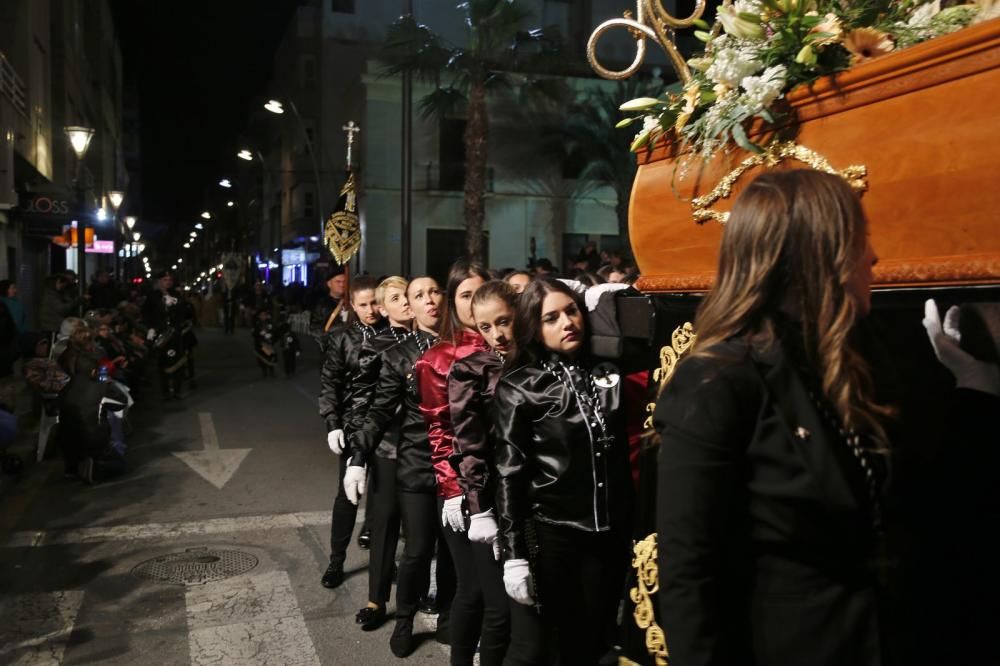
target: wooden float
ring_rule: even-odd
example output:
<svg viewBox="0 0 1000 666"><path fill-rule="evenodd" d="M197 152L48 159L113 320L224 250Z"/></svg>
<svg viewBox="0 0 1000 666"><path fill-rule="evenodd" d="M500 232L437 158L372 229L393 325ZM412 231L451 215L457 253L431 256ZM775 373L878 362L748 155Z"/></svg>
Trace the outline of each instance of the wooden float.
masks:
<svg viewBox="0 0 1000 666"><path fill-rule="evenodd" d="M871 224L872 242L881 260L875 270L875 287L1000 285L1000 52L1000 19L994 19L877 59L792 91L787 99L796 120L786 130L784 152L819 160L840 173L857 166L864 185L863 202ZM637 286L644 292L701 292L711 287L723 225L715 219L696 221L692 202L707 196L751 154L737 149L707 162L689 154L678 154L676 145L662 141L640 157L630 203L630 232L634 255L643 277ZM807 166L797 157L783 157L771 164L751 167L734 180L731 193L703 207L703 216L727 211L738 192L762 169ZM752 140L771 139L758 133Z"/></svg>

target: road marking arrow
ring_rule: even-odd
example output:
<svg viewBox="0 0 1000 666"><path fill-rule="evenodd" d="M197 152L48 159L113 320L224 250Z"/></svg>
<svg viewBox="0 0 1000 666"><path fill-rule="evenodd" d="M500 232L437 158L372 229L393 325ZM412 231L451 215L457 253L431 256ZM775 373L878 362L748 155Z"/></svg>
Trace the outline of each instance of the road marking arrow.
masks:
<svg viewBox="0 0 1000 666"><path fill-rule="evenodd" d="M199 413L199 418L204 446L204 451L173 452L176 456L218 489L222 489L224 485L228 482L251 449L220 449L211 413Z"/></svg>

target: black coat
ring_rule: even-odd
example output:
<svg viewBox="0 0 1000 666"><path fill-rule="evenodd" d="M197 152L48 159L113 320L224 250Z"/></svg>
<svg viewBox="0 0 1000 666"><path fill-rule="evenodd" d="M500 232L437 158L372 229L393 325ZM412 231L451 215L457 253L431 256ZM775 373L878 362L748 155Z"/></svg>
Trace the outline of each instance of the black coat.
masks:
<svg viewBox="0 0 1000 666"><path fill-rule="evenodd" d="M345 424L345 430L349 432L360 431L364 426L368 411L374 398L382 366L382 355L386 351L411 335L410 330L399 327L385 327L372 338L363 343L358 353L357 370L350 378L347 409L348 419ZM375 454L387 459L395 459L399 432L399 419L397 415L384 434L381 441L376 443ZM358 455L359 465L367 461L367 457L372 451L366 451Z"/></svg>
<svg viewBox="0 0 1000 666"><path fill-rule="evenodd" d="M613 364L603 363L595 366L585 361L581 367L566 363L552 372L536 365L523 365L503 375L495 389L493 421L497 483L496 508L505 559L527 559L528 551L525 531L528 518L589 532L627 531L625 523L631 482L628 473L628 441L620 418L622 378ZM576 394L555 372L569 372L580 394L591 393L591 377L604 377L600 381L604 386L596 388L611 439L607 441L589 409L584 410Z"/></svg>
<svg viewBox="0 0 1000 666"><path fill-rule="evenodd" d="M874 666L882 662L875 579L869 564L876 542L872 505L863 469L842 436L822 417L801 375L779 343L766 351L753 350L739 337L714 349L718 355L684 360L657 403L655 426L661 437L657 513L660 619L672 661L681 666Z"/></svg>
<svg viewBox="0 0 1000 666"><path fill-rule="evenodd" d="M351 422L349 393L351 378L356 375L359 369L358 362L362 344L375 337L377 329L356 323L335 328L328 333L322 347L324 351L324 359L320 375L321 390L319 397L319 413L326 423L327 431L342 430Z"/></svg>
<svg viewBox="0 0 1000 666"><path fill-rule="evenodd" d="M419 399L413 372L414 363L437 339L428 333L419 331L385 350L380 357L381 366L372 399L361 428L349 434L348 445L351 451L351 465L365 464L385 435L398 425L399 434L396 449L397 471L397 484L400 490L419 492L436 492L436 482L431 461L427 431L419 406Z"/></svg>

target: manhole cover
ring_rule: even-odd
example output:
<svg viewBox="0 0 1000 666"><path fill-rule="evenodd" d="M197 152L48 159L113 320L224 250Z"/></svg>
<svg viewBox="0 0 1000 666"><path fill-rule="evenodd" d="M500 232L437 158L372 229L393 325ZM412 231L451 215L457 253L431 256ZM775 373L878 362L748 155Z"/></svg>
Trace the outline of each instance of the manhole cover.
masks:
<svg viewBox="0 0 1000 666"><path fill-rule="evenodd" d="M132 573L140 578L156 582L181 585L198 585L243 574L257 566L258 558L249 553L232 550L221 550L202 548L193 548L180 552L167 554L141 563L132 569Z"/></svg>

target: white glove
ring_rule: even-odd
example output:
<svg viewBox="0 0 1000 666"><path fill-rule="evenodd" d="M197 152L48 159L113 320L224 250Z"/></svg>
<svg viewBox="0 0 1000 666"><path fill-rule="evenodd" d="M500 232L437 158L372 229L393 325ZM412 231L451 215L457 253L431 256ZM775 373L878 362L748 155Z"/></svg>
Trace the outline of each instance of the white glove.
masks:
<svg viewBox="0 0 1000 666"><path fill-rule="evenodd" d="M366 466L352 466L347 467L343 482L347 499L353 504L357 505L361 495L363 495L366 489Z"/></svg>
<svg viewBox="0 0 1000 666"><path fill-rule="evenodd" d="M155 339L156 335L156 333L155 329L151 328L147 331L146 337L147 341L151 341Z"/></svg>
<svg viewBox="0 0 1000 666"><path fill-rule="evenodd" d="M343 429L337 429L328 433L327 441L329 447L332 452L339 455L344 451L345 445L345 437Z"/></svg>
<svg viewBox="0 0 1000 666"><path fill-rule="evenodd" d="M470 523L468 533L468 537L471 542L490 544L493 546L494 556L498 562L500 558L500 546L498 538L498 524L494 517L492 509L484 512L470 516Z"/></svg>
<svg viewBox="0 0 1000 666"><path fill-rule="evenodd" d="M449 498L444 501L442 511L442 527L450 526L454 532L465 532L464 515L462 510L463 496L460 495L455 497Z"/></svg>
<svg viewBox="0 0 1000 666"><path fill-rule="evenodd" d="M925 304L925 315L922 323L926 330L935 354L939 360L956 378L956 388L968 388L1000 396L1000 368L996 364L980 361L960 348L961 334L959 328L959 317L960 311L957 306L953 306L947 311L942 325L938 308L934 299L928 299Z"/></svg>
<svg viewBox="0 0 1000 666"><path fill-rule="evenodd" d="M532 583L530 570L528 561L524 559L514 559L504 562L503 582L508 596L518 603L525 605L534 605L534 600L531 595Z"/></svg>

